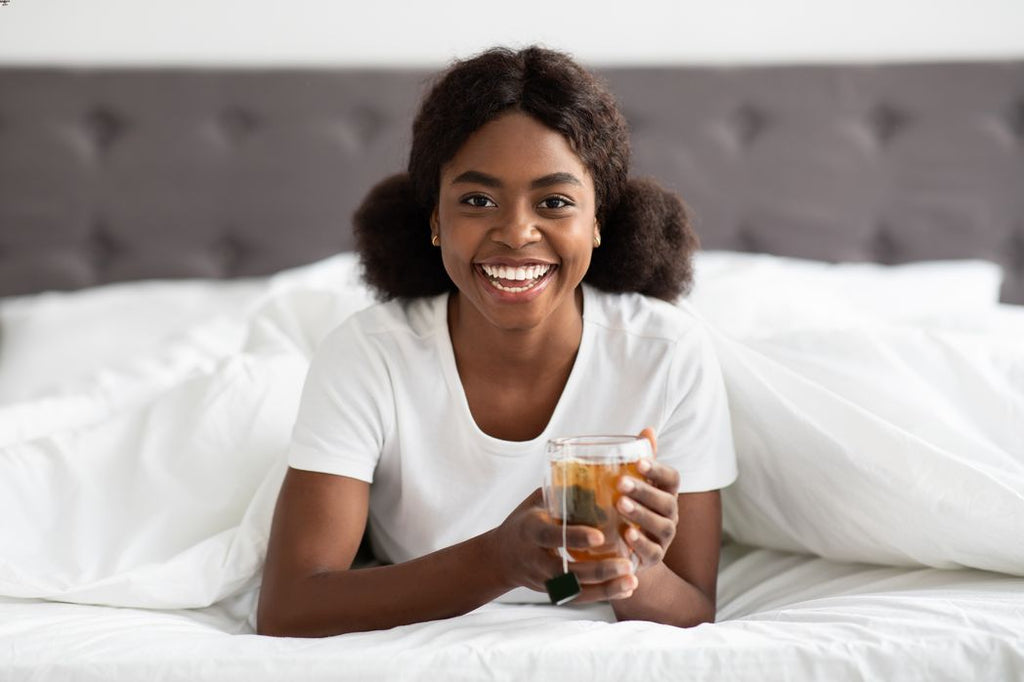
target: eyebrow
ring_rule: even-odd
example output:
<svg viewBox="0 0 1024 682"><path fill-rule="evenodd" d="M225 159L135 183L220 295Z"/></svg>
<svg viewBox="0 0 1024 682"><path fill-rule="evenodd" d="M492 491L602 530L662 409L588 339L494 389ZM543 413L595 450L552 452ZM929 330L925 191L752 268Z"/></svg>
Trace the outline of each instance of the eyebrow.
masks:
<svg viewBox="0 0 1024 682"><path fill-rule="evenodd" d="M555 172L533 180L530 184L531 190L561 184L583 185L580 179L568 172ZM462 173L452 180L450 184L470 183L483 185L488 187L499 188L504 185L497 177L478 171L470 170Z"/></svg>

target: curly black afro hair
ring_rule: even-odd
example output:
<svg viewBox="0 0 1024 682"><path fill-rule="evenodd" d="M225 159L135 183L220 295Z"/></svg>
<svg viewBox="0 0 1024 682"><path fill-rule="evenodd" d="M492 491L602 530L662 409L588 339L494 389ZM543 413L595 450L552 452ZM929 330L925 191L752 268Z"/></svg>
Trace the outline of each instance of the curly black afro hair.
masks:
<svg viewBox="0 0 1024 682"><path fill-rule="evenodd" d="M430 215L437 202L442 165L450 161L472 133L509 110L524 112L565 137L594 180L602 245L595 250L584 281L609 292L636 292L671 301L688 290L692 279L691 257L698 244L682 200L650 179L627 179L630 150L627 124L605 84L564 54L535 46L516 52L499 47L453 65L429 90L414 122L408 172L390 177L373 187L354 215L355 237L366 280L383 299L430 296L456 289L444 269L439 249L430 245Z"/></svg>
<svg viewBox="0 0 1024 682"><path fill-rule="evenodd" d="M693 278L692 255L699 247L697 235L692 229L687 210L679 196L666 190L651 178L629 179L619 201L602 229L602 246L593 251L590 267L584 280L597 288L612 292L635 292L669 301L688 293Z"/></svg>

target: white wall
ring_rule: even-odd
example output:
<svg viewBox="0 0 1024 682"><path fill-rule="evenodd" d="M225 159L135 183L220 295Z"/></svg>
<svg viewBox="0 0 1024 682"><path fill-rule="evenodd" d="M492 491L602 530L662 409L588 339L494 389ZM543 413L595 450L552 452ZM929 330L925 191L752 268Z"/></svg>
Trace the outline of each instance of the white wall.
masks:
<svg viewBox="0 0 1024 682"><path fill-rule="evenodd" d="M538 42L569 51L591 64L861 61L1024 57L1024 0L703 0L699 2L664 0L370 0L11 0L0 8L0 63L149 65L153 64L292 65L437 65L497 43L516 45Z"/></svg>

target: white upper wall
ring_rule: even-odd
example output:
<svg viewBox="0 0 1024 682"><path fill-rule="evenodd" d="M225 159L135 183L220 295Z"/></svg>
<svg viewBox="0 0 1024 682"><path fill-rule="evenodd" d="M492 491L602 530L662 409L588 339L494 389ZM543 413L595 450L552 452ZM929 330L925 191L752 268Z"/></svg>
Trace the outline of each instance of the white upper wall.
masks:
<svg viewBox="0 0 1024 682"><path fill-rule="evenodd" d="M0 8L0 64L151 65L440 65L496 44L523 45L535 42L562 49L591 64L763 63L896 61L1024 57L1024 0L702 0L516 0L500 3L481 0L149 0L11 0Z"/></svg>

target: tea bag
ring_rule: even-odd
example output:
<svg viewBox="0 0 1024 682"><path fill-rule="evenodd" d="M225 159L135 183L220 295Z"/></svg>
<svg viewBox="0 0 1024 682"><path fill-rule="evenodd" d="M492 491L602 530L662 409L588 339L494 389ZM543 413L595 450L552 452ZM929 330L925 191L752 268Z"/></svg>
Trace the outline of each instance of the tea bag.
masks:
<svg viewBox="0 0 1024 682"><path fill-rule="evenodd" d="M581 593L582 589L577 576L568 570L567 525L567 495L561 494L562 517L562 545L560 549L563 573L546 581L545 586L551 603L555 605L561 605L571 602Z"/></svg>

